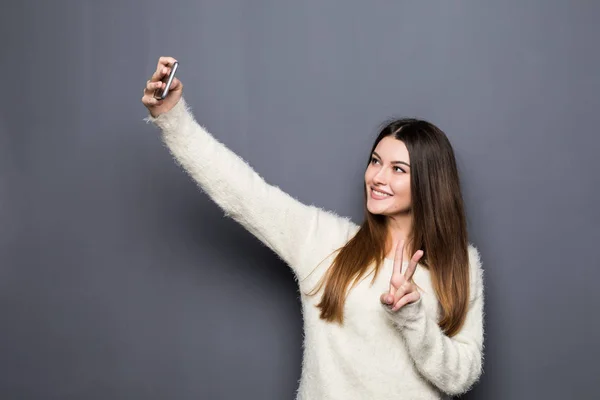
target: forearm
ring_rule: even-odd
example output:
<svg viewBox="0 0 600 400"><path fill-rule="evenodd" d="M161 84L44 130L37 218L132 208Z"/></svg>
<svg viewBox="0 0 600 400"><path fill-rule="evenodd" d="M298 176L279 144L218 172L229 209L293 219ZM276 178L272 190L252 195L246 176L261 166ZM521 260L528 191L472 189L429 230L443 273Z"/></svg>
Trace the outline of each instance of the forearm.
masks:
<svg viewBox="0 0 600 400"><path fill-rule="evenodd" d="M451 395L455 395L466 392L479 378L482 372L484 331L484 295L483 270L479 252L474 246L469 245L469 304L464 324L456 335L449 337L442 331L438 324L437 319L427 313L423 296L416 302L403 307L396 312L385 306L388 315L397 327L399 332L404 338L410 354L421 374L441 390Z"/></svg>
<svg viewBox="0 0 600 400"><path fill-rule="evenodd" d="M399 332L404 338L411 356L422 375L442 391L453 396L466 392L480 377L482 370L483 346L483 330L481 309L483 300L477 299L469 313L469 319L459 334L451 338L445 335L435 320L426 314L422 300L404 307L395 313L388 306L384 306L398 328Z"/></svg>

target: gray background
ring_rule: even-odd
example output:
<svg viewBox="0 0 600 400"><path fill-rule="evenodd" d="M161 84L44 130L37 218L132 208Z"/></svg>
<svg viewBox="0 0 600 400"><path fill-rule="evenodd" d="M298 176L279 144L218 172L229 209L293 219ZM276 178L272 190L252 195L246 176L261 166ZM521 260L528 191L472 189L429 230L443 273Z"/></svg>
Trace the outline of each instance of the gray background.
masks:
<svg viewBox="0 0 600 400"><path fill-rule="evenodd" d="M293 399L300 372L302 329L298 295L291 273L273 254L224 215L173 162L154 128L143 122L142 89L161 55L178 57L185 94L197 118L264 177L306 203L314 203L360 221L362 214L361 190L364 161L379 126L387 117L416 116L430 120L447 132L459 157L472 240L480 248L486 272L486 353L484 377L466 399L591 399L600 396L597 384L600 328L597 316L599 263L597 250L600 194L596 155L600 147L600 53L598 49L600 3L589 1L438 1L237 1L37 1L3 2L0 29L2 40L0 130L0 387L1 399Z"/></svg>

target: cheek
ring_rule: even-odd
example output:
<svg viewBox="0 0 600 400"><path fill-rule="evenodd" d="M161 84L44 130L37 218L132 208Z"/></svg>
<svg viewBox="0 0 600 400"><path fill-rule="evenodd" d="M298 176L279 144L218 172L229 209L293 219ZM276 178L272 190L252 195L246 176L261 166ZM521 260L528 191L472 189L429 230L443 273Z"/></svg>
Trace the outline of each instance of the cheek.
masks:
<svg viewBox="0 0 600 400"><path fill-rule="evenodd" d="M369 167L365 172L364 178L365 182L365 184L368 184L372 179L373 174L371 169Z"/></svg>
<svg viewBox="0 0 600 400"><path fill-rule="evenodd" d="M399 179L392 184L392 189L396 195L399 195L402 199L406 199L410 200L411 194L410 182L410 178L408 176L407 178L403 178Z"/></svg>

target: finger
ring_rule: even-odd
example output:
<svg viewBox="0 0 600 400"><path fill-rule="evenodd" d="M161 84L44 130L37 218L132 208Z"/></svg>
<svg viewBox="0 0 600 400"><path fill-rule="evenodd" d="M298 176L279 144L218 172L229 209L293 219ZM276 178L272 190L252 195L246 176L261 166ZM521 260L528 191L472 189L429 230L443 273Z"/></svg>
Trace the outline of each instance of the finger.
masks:
<svg viewBox="0 0 600 400"><path fill-rule="evenodd" d="M159 66L161 67L158 67L152 76L150 80L154 82L159 81L160 81L166 76L168 72L168 68L164 66Z"/></svg>
<svg viewBox="0 0 600 400"><path fill-rule="evenodd" d="M169 74L171 69L170 67L174 62L178 61L171 57L160 57L157 66L156 70L150 79L153 81L157 81L162 80L165 75Z"/></svg>
<svg viewBox="0 0 600 400"><path fill-rule="evenodd" d="M388 293L384 293L380 296L380 300L382 304L390 305L393 304L394 297Z"/></svg>
<svg viewBox="0 0 600 400"><path fill-rule="evenodd" d="M393 302L394 304L398 302L401 298L412 291L417 289L410 283L405 281L402 285L399 286L394 295Z"/></svg>
<svg viewBox="0 0 600 400"><path fill-rule="evenodd" d="M396 311L405 306L408 304L413 303L419 300L420 298L420 294L417 290L413 292L409 293L404 296L397 302L396 302L392 308L392 311Z"/></svg>
<svg viewBox="0 0 600 400"><path fill-rule="evenodd" d="M157 69L162 66L170 66L174 64L174 63L178 61L176 59L172 57L163 56L158 58Z"/></svg>
<svg viewBox="0 0 600 400"><path fill-rule="evenodd" d="M162 81L166 76L170 74L171 70L171 68L167 66L161 65L159 65L156 70L152 76L150 80L153 81Z"/></svg>
<svg viewBox="0 0 600 400"><path fill-rule="evenodd" d="M146 106L152 107L155 106L160 106L163 102L163 100L157 99L155 98L151 95L144 95L142 98L142 103Z"/></svg>
<svg viewBox="0 0 600 400"><path fill-rule="evenodd" d="M394 290L397 289L402 282L402 268L403 258L404 244L404 240L402 240L397 243L394 259L393 271L392 276L390 282L390 294L393 294Z"/></svg>
<svg viewBox="0 0 600 400"><path fill-rule="evenodd" d="M163 83L159 81L158 82L154 82L149 80L145 88L145 92L146 94L153 93L158 89L160 89L161 88Z"/></svg>
<svg viewBox="0 0 600 400"><path fill-rule="evenodd" d="M423 250L418 250L412 258L404 274L406 281L410 281L415 273L416 267L418 263L422 257L424 253Z"/></svg>
<svg viewBox="0 0 600 400"><path fill-rule="evenodd" d="M173 78L173 80L171 84L170 91L174 91L181 90L183 86L183 85L179 79L175 78Z"/></svg>

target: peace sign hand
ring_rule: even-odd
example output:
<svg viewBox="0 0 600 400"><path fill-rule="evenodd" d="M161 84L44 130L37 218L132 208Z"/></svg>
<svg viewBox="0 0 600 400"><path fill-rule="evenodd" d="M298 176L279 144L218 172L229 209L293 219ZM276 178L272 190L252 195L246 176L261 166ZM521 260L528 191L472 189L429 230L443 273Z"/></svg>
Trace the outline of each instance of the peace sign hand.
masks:
<svg viewBox="0 0 600 400"><path fill-rule="evenodd" d="M383 293L380 299L381 303L389 306L393 305L392 311L396 311L407 304L416 302L420 299L420 295L415 284L412 280L417 264L424 254L422 250L417 251L412 258L406 270L402 273L403 256L404 248L404 239L397 244L394 260L393 272L390 282L390 289L388 293Z"/></svg>

